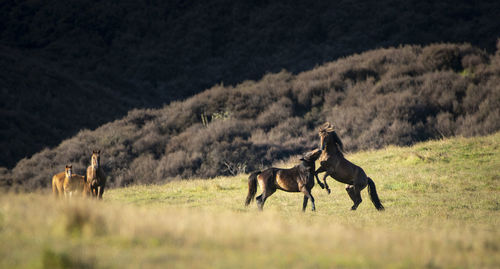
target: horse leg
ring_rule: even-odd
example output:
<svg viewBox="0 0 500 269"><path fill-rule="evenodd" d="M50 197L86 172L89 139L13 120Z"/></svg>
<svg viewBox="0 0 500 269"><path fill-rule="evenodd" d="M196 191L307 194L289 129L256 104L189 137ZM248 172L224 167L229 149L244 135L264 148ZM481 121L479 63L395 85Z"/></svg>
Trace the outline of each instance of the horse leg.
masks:
<svg viewBox="0 0 500 269"><path fill-rule="evenodd" d="M301 190L304 194L304 198L303 209L302 209L304 212L307 204L307 200L310 199L311 201L312 207L312 211L315 211L315 202L314 198L311 194L310 189L306 188L307 187L302 187Z"/></svg>
<svg viewBox="0 0 500 269"><path fill-rule="evenodd" d="M323 189L325 189L326 186L326 190L328 194L332 193L326 181L327 176L329 175L326 168L322 166L319 166L321 167L317 169L314 174L316 178L318 185ZM319 180L318 173L322 173L320 172L326 172L324 176L323 177L323 183Z"/></svg>
<svg viewBox="0 0 500 269"><path fill-rule="evenodd" d="M61 188L58 187L57 190L57 197L60 199L62 199L64 195L64 191L61 186Z"/></svg>
<svg viewBox="0 0 500 269"><path fill-rule="evenodd" d="M260 210L262 210L263 205L264 201L263 203L263 198L265 194L266 189L264 184L258 184L261 186L262 192L259 196L256 197L256 202L259 209Z"/></svg>
<svg viewBox="0 0 500 269"><path fill-rule="evenodd" d="M266 188L260 196L256 198L259 208L262 212L264 204L267 198L272 195L275 191L275 189Z"/></svg>
<svg viewBox="0 0 500 269"><path fill-rule="evenodd" d="M316 170L314 174L316 178L318 184L323 190L325 187L321 181L319 180L318 173L324 172L327 170L322 166L320 167Z"/></svg>
<svg viewBox="0 0 500 269"><path fill-rule="evenodd" d="M353 191L356 201L354 206L350 209L355 210L357 210L356 209L362 201L361 195L361 191L367 186L367 181L366 176L359 176L354 182L354 186Z"/></svg>
<svg viewBox="0 0 500 269"><path fill-rule="evenodd" d="M367 184L366 180L358 180L357 182L356 180L354 185L347 185L346 189L351 199L353 200L354 204L351 208L351 210L356 210L359 205L362 201L361 195L361 191L367 186Z"/></svg>
<svg viewBox="0 0 500 269"><path fill-rule="evenodd" d="M327 193L330 194L331 192L331 191L326 181L326 179L329 175L328 172L324 174L323 179L324 184L326 188Z"/></svg>
<svg viewBox="0 0 500 269"><path fill-rule="evenodd" d="M354 185L347 185L346 188L346 190L354 204L351 208L351 210L356 210L359 205L362 201L360 193L360 191L357 191Z"/></svg>
<svg viewBox="0 0 500 269"><path fill-rule="evenodd" d="M257 178L258 183L262 191L261 195L259 195L256 199L257 204L260 211L261 210L262 212L264 204L267 198L273 194L276 190L276 187L272 184L274 184L274 180L273 183L270 182L271 180L268 176L262 177L259 175Z"/></svg>
<svg viewBox="0 0 500 269"><path fill-rule="evenodd" d="M262 198L262 194L260 195L255 198L257 203L258 206L259 204L260 203Z"/></svg>
<svg viewBox="0 0 500 269"><path fill-rule="evenodd" d="M262 194L260 194L260 195L256 197L256 201L258 208L258 209L262 211L263 209L263 205L265 201L264 196L265 198L265 190L264 188Z"/></svg>
<svg viewBox="0 0 500 269"><path fill-rule="evenodd" d="M98 189L98 198L101 199L102 199L102 196L104 192L104 186L99 186Z"/></svg>

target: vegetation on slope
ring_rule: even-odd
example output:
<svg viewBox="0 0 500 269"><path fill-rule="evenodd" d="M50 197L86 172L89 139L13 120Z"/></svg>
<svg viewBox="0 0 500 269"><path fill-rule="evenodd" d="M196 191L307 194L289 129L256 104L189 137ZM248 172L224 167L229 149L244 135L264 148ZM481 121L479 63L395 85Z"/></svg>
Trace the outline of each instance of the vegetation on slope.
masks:
<svg viewBox="0 0 500 269"><path fill-rule="evenodd" d="M85 130L54 148L45 150L28 159L21 160L11 172L5 171L1 181L4 186L28 189L47 187L53 174L70 162L81 174L89 163L90 153L95 148L102 149L102 161L108 175L108 186L123 186L135 183L158 183L175 178L212 177L247 172L270 165L274 161L304 152L318 146L317 127L328 120L334 124L348 151L381 147L390 144L405 145L424 140L459 135L468 136L488 134L500 130L500 51L491 56L469 45L438 44L425 47L409 46L376 50L345 58L296 75L285 72L267 75L260 81L246 81L234 87L219 85L182 102L176 102L157 110L133 110L124 118L105 125L93 131Z"/></svg>
<svg viewBox="0 0 500 269"><path fill-rule="evenodd" d="M177 181L162 185L139 185L111 190L105 194L103 201L54 201L50 195L32 194L8 194L0 196L0 241L9 243L0 244L0 268L63 268L67 267L130 268L143 267L236 268L276 267L295 268L496 268L500 265L500 196L500 133L484 137L443 139L401 148L392 146L379 150L348 154L346 157L362 167L374 181L386 210L382 212L377 211L370 202L366 190L362 192L364 200L356 212L350 211L351 202L344 189L344 185L328 179L333 192L329 195L316 186L313 190L317 206L317 212L301 212L302 194L277 192L268 199L263 212L259 212L254 202L247 208L243 206L247 191L247 175L206 180ZM296 164L295 159L287 165Z"/></svg>
<svg viewBox="0 0 500 269"><path fill-rule="evenodd" d="M4 150L0 157L0 166L11 168L22 158L30 156L48 146L52 147L84 128L94 128L123 116L132 108L160 106L171 101L190 96L222 81L233 85L247 79L257 79L269 72L278 72L283 68L293 73L300 72L344 56L377 48L410 44L426 45L435 42L467 42L493 53L500 28L497 12L500 8L499 1L482 1L475 3L463 0L445 1L321 1L230 1L226 0L200 1L117 1L75 0L70 3L56 0L40 1L2 0L0 4L0 125L0 147Z"/></svg>

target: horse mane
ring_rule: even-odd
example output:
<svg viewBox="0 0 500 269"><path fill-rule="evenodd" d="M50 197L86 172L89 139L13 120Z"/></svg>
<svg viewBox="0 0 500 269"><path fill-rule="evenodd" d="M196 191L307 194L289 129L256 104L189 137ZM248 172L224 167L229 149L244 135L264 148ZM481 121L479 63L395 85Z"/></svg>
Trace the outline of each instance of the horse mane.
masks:
<svg viewBox="0 0 500 269"><path fill-rule="evenodd" d="M329 132L329 136L330 134L332 138L331 138L334 142L335 143L336 143L338 148L341 153L344 152L343 145L343 144L339 137L336 133L335 131L331 131L333 132Z"/></svg>

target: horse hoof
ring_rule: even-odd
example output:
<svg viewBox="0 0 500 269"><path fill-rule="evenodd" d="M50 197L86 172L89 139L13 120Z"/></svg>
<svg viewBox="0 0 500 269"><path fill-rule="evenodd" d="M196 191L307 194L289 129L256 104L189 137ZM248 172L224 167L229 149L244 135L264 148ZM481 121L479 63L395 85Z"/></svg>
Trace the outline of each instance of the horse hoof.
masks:
<svg viewBox="0 0 500 269"><path fill-rule="evenodd" d="M329 195L331 192L331 191L332 190L328 189L326 190Z"/></svg>

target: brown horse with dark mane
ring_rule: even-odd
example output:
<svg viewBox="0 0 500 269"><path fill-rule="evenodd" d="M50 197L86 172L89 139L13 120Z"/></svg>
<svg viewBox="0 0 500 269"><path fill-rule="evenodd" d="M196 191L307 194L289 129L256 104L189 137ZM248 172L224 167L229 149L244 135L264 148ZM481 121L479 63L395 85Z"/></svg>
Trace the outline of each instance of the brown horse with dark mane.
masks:
<svg viewBox="0 0 500 269"><path fill-rule="evenodd" d="M100 150L94 150L91 157L91 165L87 169L86 177L85 179L87 183L91 193L93 197L101 199L104 191L106 182L106 178L103 170L100 164Z"/></svg>
<svg viewBox="0 0 500 269"><path fill-rule="evenodd" d="M345 159L342 152L343 150L343 144L331 125L331 124L327 122L319 129L319 133L322 152L320 159L320 166L315 173L316 178L321 188L326 188L327 192L330 193L330 189L326 181L327 175L338 181L347 184L346 190L354 204L351 208L351 210L356 210L362 200L360 192L367 186L370 197L377 210L385 210L377 194L375 184L372 179L367 176L362 168ZM326 172L324 175L323 180L324 185L320 182L317 173Z"/></svg>
<svg viewBox="0 0 500 269"><path fill-rule="evenodd" d="M277 189L289 192L302 192L304 195L303 206L302 210L305 211L309 199L311 200L312 206L312 210L315 211L315 205L313 196L310 194L314 184L315 162L319 157L322 151L317 149L307 153L300 159L301 163L292 168L288 169L274 168L274 167L252 173L249 177L248 182L248 193L245 204L247 207L255 196L257 189L257 182L258 182L263 193L256 198L259 210L262 210L266 199L274 193Z"/></svg>

